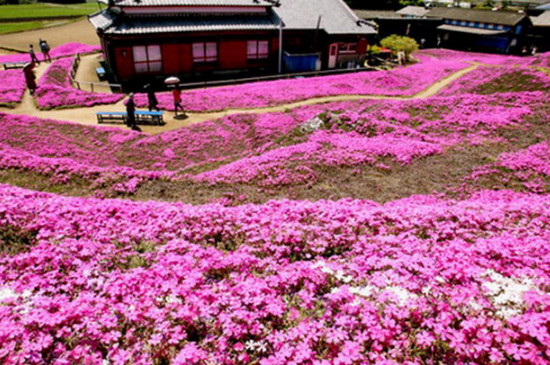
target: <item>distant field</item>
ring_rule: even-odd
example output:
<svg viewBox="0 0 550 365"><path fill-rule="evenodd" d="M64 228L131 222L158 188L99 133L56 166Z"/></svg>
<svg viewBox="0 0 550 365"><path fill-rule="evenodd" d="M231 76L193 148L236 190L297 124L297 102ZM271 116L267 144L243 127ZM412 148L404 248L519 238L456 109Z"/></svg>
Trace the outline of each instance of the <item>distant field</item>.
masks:
<svg viewBox="0 0 550 365"><path fill-rule="evenodd" d="M80 15L84 16L92 13L98 10L98 7L97 3L89 3L65 5L41 3L34 4L14 5L0 5L0 19L34 18L49 17L62 17Z"/></svg>
<svg viewBox="0 0 550 365"><path fill-rule="evenodd" d="M52 22L38 21L31 21L27 22L0 23L0 34L12 33L17 32L40 28L45 26L46 24Z"/></svg>
<svg viewBox="0 0 550 365"><path fill-rule="evenodd" d="M5 20L11 20L8 22L0 23L0 34L12 33L42 28L61 24L72 21L71 17L78 16L84 16L95 12L99 10L97 3L67 4L58 4L36 3L34 4L12 5L0 5L0 21ZM24 19L24 21L15 21L18 19ZM46 20L42 18L51 18Z"/></svg>

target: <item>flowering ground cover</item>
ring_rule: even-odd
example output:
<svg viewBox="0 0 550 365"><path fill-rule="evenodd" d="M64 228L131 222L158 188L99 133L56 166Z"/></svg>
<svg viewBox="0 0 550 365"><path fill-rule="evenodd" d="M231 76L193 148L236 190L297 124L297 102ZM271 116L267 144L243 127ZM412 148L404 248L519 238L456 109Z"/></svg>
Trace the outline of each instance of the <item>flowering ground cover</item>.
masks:
<svg viewBox="0 0 550 365"><path fill-rule="evenodd" d="M23 96L24 92L26 88L24 76L22 70L4 70L0 71L0 106L5 106L12 107L16 103L20 102Z"/></svg>
<svg viewBox="0 0 550 365"><path fill-rule="evenodd" d="M509 185L520 184L525 190L537 193L546 193L550 192L550 154L549 141L545 141L515 152L507 152L500 155L494 163L478 167L469 178L475 182L484 182L485 186L491 183L497 186L503 184Z"/></svg>
<svg viewBox="0 0 550 365"><path fill-rule="evenodd" d="M317 97L340 95L390 95L411 96L421 91L430 85L454 72L467 67L467 64L458 60L447 61L428 57L421 57L421 62L410 66L387 71L378 71L351 73L339 75L259 82L240 85L194 90L182 93L182 106L189 111L201 111L222 110L232 108L247 108L271 106ZM158 93L159 107L168 110L173 110L173 102L171 93ZM147 106L147 99L145 94L137 94L135 103L140 106Z"/></svg>
<svg viewBox="0 0 550 365"><path fill-rule="evenodd" d="M531 68L521 67L504 67L480 67L460 78L454 81L438 95L449 96L456 95L460 93L483 94L502 92L533 91L542 91L550 89L550 74L546 74Z"/></svg>
<svg viewBox="0 0 550 365"><path fill-rule="evenodd" d="M4 151L3 168L20 169L45 175L57 182L69 181L76 176L93 181L92 186L105 187L103 176L112 170L113 178L135 182L132 189L116 189L123 191L135 191L138 183L154 178L213 184L251 184L263 187L276 187L317 184L325 168L348 168L368 166L387 171L397 165L410 165L422 158L442 153L456 146L467 145L501 144L508 141L500 133L505 130L527 130L530 124L523 121L545 102L542 92L526 92L479 96L442 97L404 101L396 100L330 103L325 105L305 106L291 111L278 113L232 115L216 120L153 136L115 129L86 127L28 117L3 115L0 130ZM39 124L43 127L39 136L33 133Z"/></svg>
<svg viewBox="0 0 550 365"><path fill-rule="evenodd" d="M75 89L71 84L69 74L73 60L72 56L54 61L39 81L37 90L35 94L35 99L39 108L43 109L90 106L101 104L110 104L115 103L122 99L123 95L119 94L96 93Z"/></svg>
<svg viewBox="0 0 550 365"><path fill-rule="evenodd" d="M83 54L97 52L101 50L101 47L96 45L89 45L75 42L71 42L53 48L50 52L52 59L70 56L77 54ZM10 55L0 56L0 63L21 62L30 62L30 55L26 54L16 54ZM37 49L37 55L41 60L42 56Z"/></svg>
<svg viewBox="0 0 550 365"><path fill-rule="evenodd" d="M93 128L55 121L49 121L27 116L19 116L0 113L0 134L2 138L0 145L0 170L30 171L46 177L56 184L65 184L84 179L86 185L92 190L106 189L115 192L133 193L141 181L147 181L170 178L174 173L166 171L145 171L125 166L121 163L117 163L111 149L110 140L115 145L121 141L127 141L137 138L139 134L132 131L124 131L108 128ZM40 129L42 133L35 133Z"/></svg>
<svg viewBox="0 0 550 365"><path fill-rule="evenodd" d="M199 364L256 365L461 364L550 364L550 109L546 79L537 77L527 60L490 56L494 73L479 69L477 82L469 75L443 95L421 99L338 102L306 106L277 113L233 115L156 135L0 113L0 364ZM252 106L293 100L305 80L263 83L263 95L274 95L274 99L258 100L260 84L227 88ZM70 99L66 93L67 58L56 61L44 80L65 102L84 103L92 99ZM397 75L410 74L386 92L410 92L426 82L414 79L411 68L371 75L379 89ZM424 57L424 62L443 74L460 65L456 57L440 53ZM207 100L198 108L231 107L236 101L220 98L222 105ZM507 92L492 87L496 77L508 77ZM124 194L143 201L102 198ZM434 70L416 67L417 79ZM151 200L158 197L179 200L171 203ZM213 201L217 204L191 205L182 203ZM322 91L345 90L333 84ZM97 197L68 197L60 194L93 195ZM47 188L57 194L34 191ZM225 88L211 90L212 96Z"/></svg>
<svg viewBox="0 0 550 365"><path fill-rule="evenodd" d="M446 49L426 49L424 50L420 50L417 54L425 56L429 56L447 60L454 59L458 59L469 62L477 62L483 64L506 66L516 65L525 66L533 66L550 67L550 52L535 55L521 56L515 56L481 53L461 51Z"/></svg>
<svg viewBox="0 0 550 365"><path fill-rule="evenodd" d="M38 364L53 360L59 364L86 363L259 364L397 364L446 363L549 364L550 286L549 196L486 191L462 202L430 196L416 196L382 205L367 201L350 200L310 202L284 201L227 208L216 205L196 207L180 204L70 198L1 186L2 250L12 249L0 257L0 342L0 359L7 364Z"/></svg>

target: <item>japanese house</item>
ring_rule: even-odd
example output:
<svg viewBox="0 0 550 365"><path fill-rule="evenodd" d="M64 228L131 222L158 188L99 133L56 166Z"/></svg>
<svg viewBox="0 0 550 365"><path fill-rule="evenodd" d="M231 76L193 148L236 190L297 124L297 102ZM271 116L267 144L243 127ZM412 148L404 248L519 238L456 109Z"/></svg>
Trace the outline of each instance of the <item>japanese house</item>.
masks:
<svg viewBox="0 0 550 365"><path fill-rule="evenodd" d="M526 31L530 24L529 17L524 13L520 12L498 11L452 8L432 8L426 15L427 17L441 19L443 20L443 24L437 27L438 35L440 40L439 45L442 47L455 48L474 51L493 52L507 54L514 53L519 54L527 46Z"/></svg>
<svg viewBox="0 0 550 365"><path fill-rule="evenodd" d="M417 42L425 47L435 47L437 43L437 27L442 24L442 18L431 18L425 17L429 10L423 7L412 6L408 6L397 11L383 10L355 10L356 15L365 20L374 21L378 26L378 37L381 39L393 34L414 38Z"/></svg>
<svg viewBox="0 0 550 365"><path fill-rule="evenodd" d="M353 67L364 58L369 38L376 34L375 29L355 16L342 0L109 0L103 10L90 16L89 20L96 30L101 41L106 63L120 82L126 85L139 85L146 82L162 80L165 76L176 76L185 81L205 80L312 70Z"/></svg>
<svg viewBox="0 0 550 365"><path fill-rule="evenodd" d="M532 52L535 50L542 52L550 51L550 9L537 16L530 17L532 23L532 27L528 30L528 39L531 46L528 50Z"/></svg>

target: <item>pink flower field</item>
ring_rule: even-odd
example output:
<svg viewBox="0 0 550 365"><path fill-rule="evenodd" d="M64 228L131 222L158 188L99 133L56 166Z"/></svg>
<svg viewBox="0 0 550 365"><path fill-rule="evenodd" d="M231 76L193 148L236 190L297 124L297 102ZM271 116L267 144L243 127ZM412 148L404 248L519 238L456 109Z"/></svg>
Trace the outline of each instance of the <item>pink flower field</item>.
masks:
<svg viewBox="0 0 550 365"><path fill-rule="evenodd" d="M277 105L315 97L351 94L401 95L407 98L369 99L312 104L269 113L238 113L152 135L131 130L58 121L52 108L82 107L119 101L120 95L78 92L70 87L67 77L72 57L56 59L41 80L35 97L42 117L0 113L0 364L180 365L415 365L455 364L460 365L550 365L550 80L544 73L545 55L521 58L427 49L418 54L419 64L394 70L248 84L184 92L187 110L204 111ZM435 96L419 98L413 95L468 65L470 61L485 64L453 81ZM169 94L158 94L164 108L171 108ZM6 100L18 91L14 88L0 93Z"/></svg>
<svg viewBox="0 0 550 365"><path fill-rule="evenodd" d="M12 106L16 103L20 102L23 96L26 86L24 76L22 71L18 69L13 70L0 70L0 106Z"/></svg>
<svg viewBox="0 0 550 365"><path fill-rule="evenodd" d="M249 108L271 106L318 97L341 95L367 95L410 96L421 91L434 82L452 73L468 66L465 62L440 60L428 57L422 57L422 61L412 66L389 71L360 72L341 75L282 80L261 82L232 86L195 90L182 93L182 106L189 111L198 111L221 110L233 108ZM167 110L173 110L173 96L169 93L159 93L158 98L160 107ZM136 104L140 106L147 106L146 94L138 94L136 98Z"/></svg>
<svg viewBox="0 0 550 365"><path fill-rule="evenodd" d="M550 361L548 325L550 320L549 273L550 201L547 197L503 191L482 193L461 202L420 195L384 205L354 200L308 202L284 201L228 208L213 204L199 207L177 204L68 198L13 188L1 186L3 235L28 247L27 252L1 258L0 280L1 356L4 363L42 363L48 358L60 363L124 363L147 364L168 361L175 364L235 363L286 364L290 362L318 364L376 363L380 364L441 362L446 363L545 364Z"/></svg>
<svg viewBox="0 0 550 365"><path fill-rule="evenodd" d="M70 42L53 48L50 52L50 54L53 59L65 57L70 56L77 54L81 54L92 53L100 51L102 49L96 45L90 45L74 42ZM26 54L17 54L2 56L0 56L0 63L5 63L30 62L30 55ZM43 59L42 58L42 54L36 50L39 60Z"/></svg>
<svg viewBox="0 0 550 365"><path fill-rule="evenodd" d="M75 89L71 84L69 74L73 60L73 57L66 57L53 62L38 83L38 88L35 94L36 101L39 108L43 109L91 106L99 104L110 104L115 103L122 99L123 94L94 93Z"/></svg>

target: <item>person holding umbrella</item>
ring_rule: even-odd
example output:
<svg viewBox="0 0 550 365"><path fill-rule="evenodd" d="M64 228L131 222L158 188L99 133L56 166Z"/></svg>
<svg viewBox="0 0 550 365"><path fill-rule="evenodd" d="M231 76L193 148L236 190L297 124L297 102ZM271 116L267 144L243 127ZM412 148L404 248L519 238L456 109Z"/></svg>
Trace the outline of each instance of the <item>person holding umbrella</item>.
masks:
<svg viewBox="0 0 550 365"><path fill-rule="evenodd" d="M181 90L179 86L178 87L178 83L180 83L180 79L178 77L172 76L165 79L164 83L167 85L174 85L174 90L173 88L172 93L174 104L174 108L175 116L178 116L178 109L182 111L182 117L184 118L187 116L184 112L183 106L181 104L182 99L181 96Z"/></svg>
<svg viewBox="0 0 550 365"><path fill-rule="evenodd" d="M181 104L182 99L181 98L181 88L180 90L179 86L176 86L172 92L173 95L174 105L175 116L179 115L178 114L178 109L180 109L182 113L182 114L185 118L185 116L184 110Z"/></svg>

